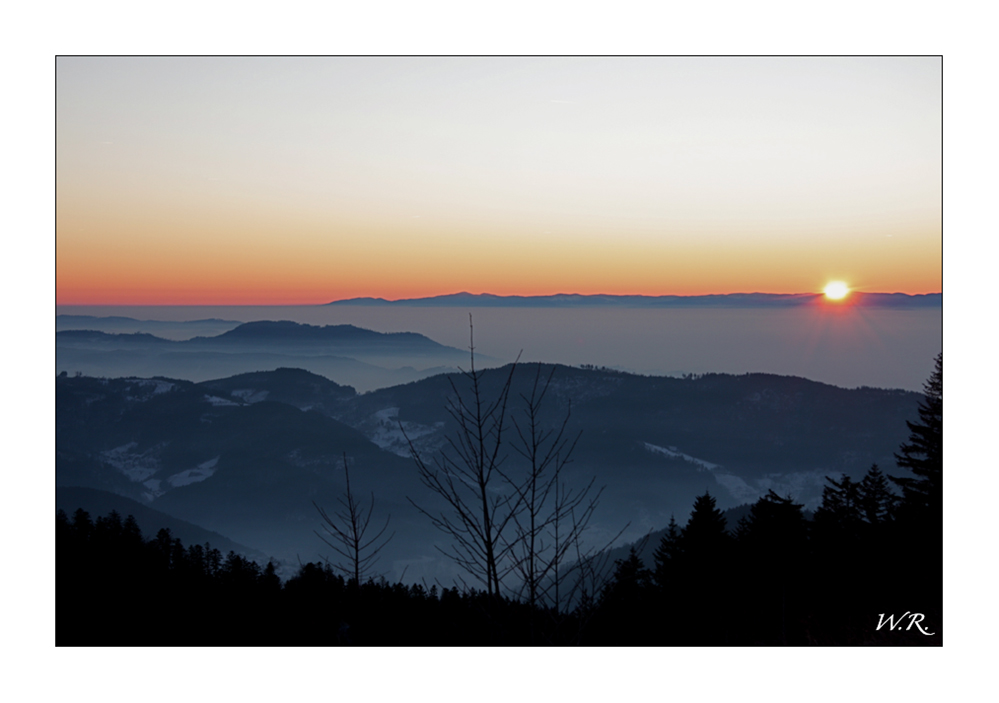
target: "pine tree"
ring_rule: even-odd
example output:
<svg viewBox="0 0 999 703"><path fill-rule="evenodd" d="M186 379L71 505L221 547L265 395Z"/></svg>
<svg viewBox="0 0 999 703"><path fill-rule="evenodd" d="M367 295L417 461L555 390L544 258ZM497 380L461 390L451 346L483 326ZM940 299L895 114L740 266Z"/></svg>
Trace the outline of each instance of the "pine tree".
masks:
<svg viewBox="0 0 999 703"><path fill-rule="evenodd" d="M880 470L878 466L874 463L859 485L859 502L860 514L869 525L880 525L893 520L899 498L893 491L887 478Z"/></svg>
<svg viewBox="0 0 999 703"><path fill-rule="evenodd" d="M902 445L895 457L899 467L911 470L915 477L891 477L892 481L903 490L903 507L907 513L936 520L942 519L942 352L936 356L934 371L924 386L924 400L919 403L919 422L906 422L911 433L908 442Z"/></svg>
<svg viewBox="0 0 999 703"><path fill-rule="evenodd" d="M277 574L273 561L269 560L264 570L261 578L261 582L265 593L272 596L280 591L281 587L281 582L280 578Z"/></svg>
<svg viewBox="0 0 999 703"><path fill-rule="evenodd" d="M828 484L823 488L822 501L814 516L814 529L820 533L832 536L839 540L849 535L855 537L859 534L860 524L862 520L862 507L861 485L845 475L838 481L826 476Z"/></svg>
<svg viewBox="0 0 999 703"><path fill-rule="evenodd" d="M807 538L807 528L802 511L802 505L794 502L792 498L780 496L771 489L767 495L762 497L752 506L749 516L740 521L737 533L738 540L761 556L765 556L769 568L783 568L787 563L803 554L805 542Z"/></svg>
<svg viewBox="0 0 999 703"><path fill-rule="evenodd" d="M665 644L720 645L727 642L726 603L729 596L726 578L732 567L734 541L727 530L725 517L716 507L716 500L707 492L696 498L690 518L680 534L671 577L671 597L667 605L669 623L665 631Z"/></svg>
<svg viewBox="0 0 999 703"><path fill-rule="evenodd" d="M632 546L627 558L616 560L613 579L604 587L599 600L596 627L600 644L633 646L652 643L655 633L648 628L651 614L652 576Z"/></svg>
<svg viewBox="0 0 999 703"><path fill-rule="evenodd" d="M798 619L807 588L804 575L807 568L807 526L802 511L802 505L794 502L791 497L783 497L770 490L752 506L750 514L740 522L737 534L742 561L741 571L747 582L742 594L754 606L751 615L747 607L746 614L752 625L751 629L761 643L785 645L799 641Z"/></svg>
<svg viewBox="0 0 999 703"><path fill-rule="evenodd" d="M677 561L682 573L683 580L697 592L703 593L705 588L713 588L731 556L733 540L727 529L725 516L716 507L716 501L707 491L705 494L696 498L690 519L681 532L678 542L680 557Z"/></svg>
<svg viewBox="0 0 999 703"><path fill-rule="evenodd" d="M934 371L924 386L924 399L919 405L919 422L907 422L910 432L909 441L901 446L896 456L897 466L910 470L913 477L890 477L901 488L903 496L897 512L897 541L892 547L897 563L891 590L902 609L910 602L922 602L921 609L931 619L939 623L942 615L943 540L942 481L942 353L936 357Z"/></svg>
<svg viewBox="0 0 999 703"><path fill-rule="evenodd" d="M123 524L123 534L126 542L136 548L140 547L145 543L140 529L134 516L128 515Z"/></svg>
<svg viewBox="0 0 999 703"><path fill-rule="evenodd" d="M80 508L74 512L73 525L75 534L78 541L82 543L88 542L94 529L93 523L88 512Z"/></svg>
<svg viewBox="0 0 999 703"><path fill-rule="evenodd" d="M611 582L605 587L603 592L604 598L617 597L625 601L632 600L647 589L651 581L651 572L645 568L634 547L630 548L628 558L616 560L615 564L616 568Z"/></svg>
<svg viewBox="0 0 999 703"><path fill-rule="evenodd" d="M679 541L682 549L688 554L696 558L700 555L708 556L712 553L725 549L731 540L726 527L726 521L721 511L716 508L716 500L706 491L705 494L696 498L690 519L683 530Z"/></svg>
<svg viewBox="0 0 999 703"><path fill-rule="evenodd" d="M674 562L680 551L680 532L674 517L672 514L667 530L654 554L654 581L661 591L666 591L670 584L675 566Z"/></svg>

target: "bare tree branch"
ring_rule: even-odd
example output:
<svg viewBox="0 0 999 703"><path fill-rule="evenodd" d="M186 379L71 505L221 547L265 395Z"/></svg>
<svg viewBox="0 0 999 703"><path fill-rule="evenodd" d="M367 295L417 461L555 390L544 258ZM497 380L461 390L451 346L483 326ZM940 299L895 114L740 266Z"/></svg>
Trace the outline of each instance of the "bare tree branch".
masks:
<svg viewBox="0 0 999 703"><path fill-rule="evenodd" d="M326 535L316 531L317 536L347 561L332 565L354 579L354 583L359 587L369 568L377 563L380 552L394 536L394 532L382 541L382 539L389 526L390 515L380 530L371 537L367 536L374 508L374 494L366 512L363 506L356 500L350 487L349 472L347 457L344 452L343 459L346 487L346 494L337 499L342 509L331 515L313 501L323 521L322 527Z"/></svg>
<svg viewBox="0 0 999 703"><path fill-rule="evenodd" d="M505 485L501 466L504 460L502 453L508 402L518 356L494 400L486 400L482 381L484 372L475 369L474 329L470 314L470 368L460 372L470 387L466 394L461 393L453 378L448 378L452 392L446 410L457 426L457 433L447 438L445 448L429 462L422 457L400 423L400 427L409 444L422 483L446 502L447 511L431 512L410 499L411 503L439 529L453 538L449 550L439 550L484 584L489 595L499 594L503 577L509 571L501 563L505 555L503 531L521 508L521 495Z"/></svg>
<svg viewBox="0 0 999 703"><path fill-rule="evenodd" d="M557 618L562 608L594 599L598 580L593 558L600 552L583 550L580 544L604 489L594 490L593 479L580 489L568 486L563 475L581 435L570 433L571 405L554 426L546 426L541 414L546 401L550 399L556 367L545 373L539 362L529 392L518 394L522 407L508 415L509 399L519 355L495 396L487 400L482 373L475 368L474 330L470 316L470 368L460 372L468 387L460 390L454 378L448 377L452 393L445 409L457 428L439 453L428 459L419 452L400 421L399 426L407 440L422 484L444 501L444 509L430 510L410 499L410 503L436 527L451 538L450 546L437 549L485 586L488 595L500 595L506 577L517 576L520 597L534 607L550 604ZM504 442L508 442L523 461L510 469L505 466ZM506 438L512 423L513 440ZM566 568L575 550L575 562ZM564 582L573 579L567 593Z"/></svg>

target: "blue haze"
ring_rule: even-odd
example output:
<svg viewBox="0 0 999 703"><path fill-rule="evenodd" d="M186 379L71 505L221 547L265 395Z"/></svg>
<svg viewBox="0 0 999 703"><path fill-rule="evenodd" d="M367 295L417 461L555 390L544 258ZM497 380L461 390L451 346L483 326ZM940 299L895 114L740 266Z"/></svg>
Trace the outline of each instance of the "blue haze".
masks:
<svg viewBox="0 0 999 703"><path fill-rule="evenodd" d="M596 307L556 308L374 306L341 304L333 306L58 306L57 314L129 317L144 321L174 322L212 319L220 333L240 322L259 320L289 320L317 325L352 324L381 332L419 332L444 345L465 349L469 346L469 314L473 314L476 351L506 363L522 352L521 360L604 366L631 372L656 375L716 372L737 374L759 372L798 376L847 388L866 386L920 391L942 346L942 310L938 307L923 309L861 308L828 310L816 307L764 308L649 308ZM108 331L142 331L178 340L206 332L181 325L137 324L132 330L120 328Z"/></svg>

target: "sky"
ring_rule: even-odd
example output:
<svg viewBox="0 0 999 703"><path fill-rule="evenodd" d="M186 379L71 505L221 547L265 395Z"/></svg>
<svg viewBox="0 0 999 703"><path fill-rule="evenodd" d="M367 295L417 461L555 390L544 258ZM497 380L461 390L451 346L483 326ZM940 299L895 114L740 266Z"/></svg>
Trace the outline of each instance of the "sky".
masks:
<svg viewBox="0 0 999 703"><path fill-rule="evenodd" d="M821 291L831 279L868 292L941 292L941 80L940 57L626 58L211 58L59 57L56 62L56 297L59 305L299 305L363 296L397 299L467 291L502 295L591 294L689 295L743 292L797 293Z"/></svg>

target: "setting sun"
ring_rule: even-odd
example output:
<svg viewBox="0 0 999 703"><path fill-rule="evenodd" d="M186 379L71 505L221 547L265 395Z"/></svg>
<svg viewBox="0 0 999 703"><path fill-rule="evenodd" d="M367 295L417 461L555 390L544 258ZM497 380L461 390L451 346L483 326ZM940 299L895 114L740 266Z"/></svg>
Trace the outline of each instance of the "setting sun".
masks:
<svg viewBox="0 0 999 703"><path fill-rule="evenodd" d="M829 283L824 289L824 293L829 299L838 300L843 298L848 294L849 289L845 283L839 281L835 281Z"/></svg>

